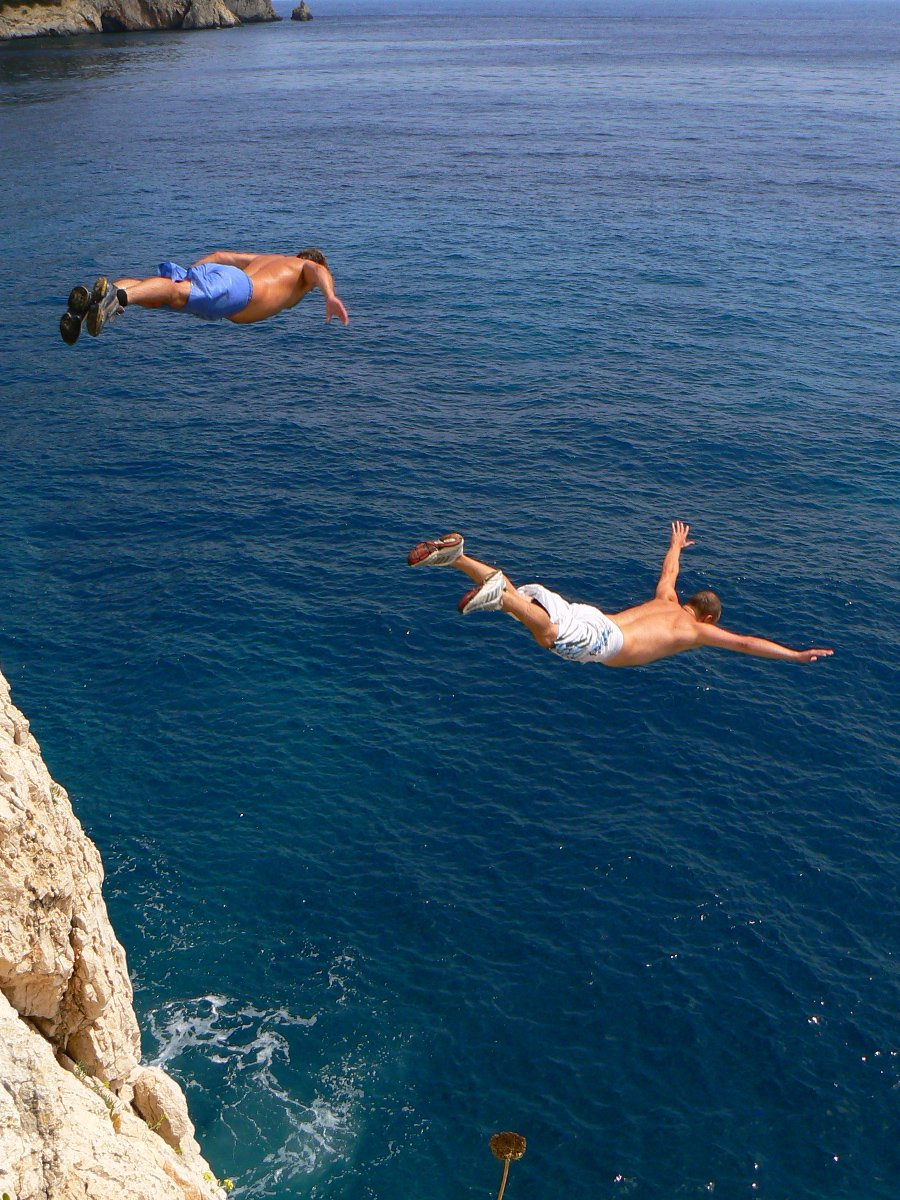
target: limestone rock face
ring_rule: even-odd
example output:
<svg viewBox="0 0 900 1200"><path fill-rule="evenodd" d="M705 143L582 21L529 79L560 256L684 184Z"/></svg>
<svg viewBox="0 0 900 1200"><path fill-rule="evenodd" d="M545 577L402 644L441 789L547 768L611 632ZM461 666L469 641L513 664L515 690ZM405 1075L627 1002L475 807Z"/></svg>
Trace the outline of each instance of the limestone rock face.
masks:
<svg viewBox="0 0 900 1200"><path fill-rule="evenodd" d="M279 21L270 0L138 0L59 0L55 3L36 0L18 4L13 0L0 0L0 40L34 36L147 30L228 27L247 22Z"/></svg>
<svg viewBox="0 0 900 1200"><path fill-rule="evenodd" d="M282 19L275 12L269 0L226 0L228 8L244 23L253 23L267 21L277 21Z"/></svg>
<svg viewBox="0 0 900 1200"><path fill-rule="evenodd" d="M40 5L30 3L17 5L8 2L0 8L0 39L8 39L33 36L102 32L100 5L89 0L68 0L67 3Z"/></svg>
<svg viewBox="0 0 900 1200"><path fill-rule="evenodd" d="M221 1194L195 1140L184 1097L176 1083L157 1068L141 1068L139 1034L124 953L110 925L101 890L103 871L98 852L81 829L64 790L52 781L24 716L11 702L8 685L0 673L0 1190L16 1200L48 1196L56 1200L204 1200Z"/></svg>
<svg viewBox="0 0 900 1200"><path fill-rule="evenodd" d="M192 0L182 23L182 29L218 28L239 26L242 22L227 6L224 0Z"/></svg>
<svg viewBox="0 0 900 1200"><path fill-rule="evenodd" d="M41 1033L93 1075L98 1075L116 1087L134 1070L140 1058L140 1043L125 955L110 926L101 892L103 871L98 851L83 833L64 790L52 781L24 717L11 703L7 682L0 675L0 989L21 1016L33 1018Z"/></svg>
<svg viewBox="0 0 900 1200"><path fill-rule="evenodd" d="M291 19L298 21L309 21L313 19L313 15L306 1L302 0L300 4L292 10Z"/></svg>
<svg viewBox="0 0 900 1200"><path fill-rule="evenodd" d="M133 1106L146 1123L157 1132L167 1144L180 1153L189 1153L195 1157L199 1156L200 1149L194 1138L194 1127L189 1117L186 1100L179 1086L160 1068L147 1067L140 1070L133 1084L134 1093Z"/></svg>
<svg viewBox="0 0 900 1200"><path fill-rule="evenodd" d="M202 1159L188 1148L179 1156L136 1115L109 1093L98 1094L58 1064L49 1043L23 1021L4 997L0 996L0 1192L5 1192L14 1200L37 1200L38 1196L59 1200L209 1200L223 1195Z"/></svg>

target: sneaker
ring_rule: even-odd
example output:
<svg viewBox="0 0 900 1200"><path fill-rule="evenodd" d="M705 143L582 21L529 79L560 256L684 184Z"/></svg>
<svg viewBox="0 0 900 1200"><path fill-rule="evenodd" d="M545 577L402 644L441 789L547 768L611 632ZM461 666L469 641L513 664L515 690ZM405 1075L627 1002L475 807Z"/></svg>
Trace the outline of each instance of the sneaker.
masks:
<svg viewBox="0 0 900 1200"><path fill-rule="evenodd" d="M124 307L121 303L118 289L104 275L96 280L91 293L91 302L87 317L87 327L90 334L95 337L99 335L104 325L118 316L124 311Z"/></svg>
<svg viewBox="0 0 900 1200"><path fill-rule="evenodd" d="M462 535L458 533L449 533L438 539L429 540L419 543L409 552L407 560L409 566L444 566L452 564L463 552L464 546L464 540Z"/></svg>
<svg viewBox="0 0 900 1200"><path fill-rule="evenodd" d="M502 571L498 570L488 577L482 585L472 589L463 596L458 605L459 612L463 615L481 611L499 611L506 584Z"/></svg>
<svg viewBox="0 0 900 1200"><path fill-rule="evenodd" d="M74 345L79 338L83 322L87 314L91 301L91 295L87 288L79 285L73 288L69 295L67 311L60 320L59 326L62 339L69 345Z"/></svg>

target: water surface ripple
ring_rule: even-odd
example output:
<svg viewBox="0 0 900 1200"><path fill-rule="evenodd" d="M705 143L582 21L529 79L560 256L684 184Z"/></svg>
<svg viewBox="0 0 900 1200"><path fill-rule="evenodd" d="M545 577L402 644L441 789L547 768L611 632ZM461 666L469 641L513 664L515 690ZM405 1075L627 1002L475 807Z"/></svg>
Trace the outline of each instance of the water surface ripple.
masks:
<svg viewBox="0 0 900 1200"><path fill-rule="evenodd" d="M509 1184L519 1198L761 1196L776 1200L893 1200L900 1171L898 1151L897 797L897 285L898 31L885 9L761 14L406 15L323 5L314 22L205 33L46 40L0 47L0 115L9 237L1 264L4 439L0 660L47 756L106 860L111 911L135 975L147 1055L185 1079L207 1157L249 1197L484 1197L498 1184L486 1137L512 1127L530 1140ZM694 525L683 585L720 590L727 625L800 645L834 645L835 659L805 670L712 653L626 673L574 667L543 653L509 620L456 616L456 574L407 572L404 552L422 535L457 528L511 574L614 609L652 590L673 516ZM179 315L138 313L70 351L56 337L60 300L75 280L193 258L216 246L293 249L324 245L353 318L349 331L325 327L317 300L258 328L208 327Z"/></svg>

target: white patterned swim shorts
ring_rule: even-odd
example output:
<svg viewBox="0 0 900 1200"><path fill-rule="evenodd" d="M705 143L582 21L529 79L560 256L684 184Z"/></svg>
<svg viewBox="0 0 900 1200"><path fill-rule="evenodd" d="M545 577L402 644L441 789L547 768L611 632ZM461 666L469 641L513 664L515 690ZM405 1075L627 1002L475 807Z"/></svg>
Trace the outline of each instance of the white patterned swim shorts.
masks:
<svg viewBox="0 0 900 1200"><path fill-rule="evenodd" d="M519 593L537 601L548 613L551 619L558 626L558 637L551 649L556 654L571 661L586 663L591 662L606 663L622 650L624 643L624 636L619 626L597 608L589 605L568 602L563 597L539 584L529 583L518 588Z"/></svg>

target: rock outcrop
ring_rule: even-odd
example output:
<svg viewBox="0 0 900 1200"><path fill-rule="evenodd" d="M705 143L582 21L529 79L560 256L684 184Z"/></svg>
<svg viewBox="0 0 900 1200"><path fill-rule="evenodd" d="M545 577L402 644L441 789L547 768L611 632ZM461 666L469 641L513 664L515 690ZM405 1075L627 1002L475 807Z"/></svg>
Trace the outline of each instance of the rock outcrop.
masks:
<svg viewBox="0 0 900 1200"><path fill-rule="evenodd" d="M14 1200L187 1200L207 1200L224 1195L200 1153L181 1088L158 1068L140 1066L140 1040L124 952L112 929L101 893L103 872L99 854L78 823L65 791L51 779L25 717L11 702L7 681L0 674L0 1191Z"/></svg>
<svg viewBox="0 0 900 1200"><path fill-rule="evenodd" d="M229 9L244 23L251 23L263 20L282 20L271 8L268 0L264 1L271 11L271 16L258 16L261 5L261 0L225 0Z"/></svg>
<svg viewBox="0 0 900 1200"><path fill-rule="evenodd" d="M313 15L306 1L302 0L300 4L292 10L291 16L291 20L300 21L309 21L313 19Z"/></svg>
<svg viewBox="0 0 900 1200"><path fill-rule="evenodd" d="M56 0L30 0L26 3L17 3L13 0L0 0L0 40L37 36L170 29L202 29L230 27L246 23L280 20L269 0Z"/></svg>
<svg viewBox="0 0 900 1200"><path fill-rule="evenodd" d="M191 0L189 8L182 22L181 29L202 29L232 27L238 26L242 23L241 19L228 8L224 0Z"/></svg>

